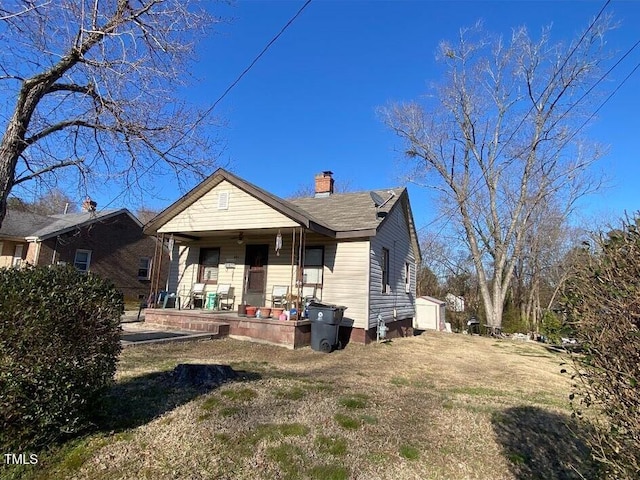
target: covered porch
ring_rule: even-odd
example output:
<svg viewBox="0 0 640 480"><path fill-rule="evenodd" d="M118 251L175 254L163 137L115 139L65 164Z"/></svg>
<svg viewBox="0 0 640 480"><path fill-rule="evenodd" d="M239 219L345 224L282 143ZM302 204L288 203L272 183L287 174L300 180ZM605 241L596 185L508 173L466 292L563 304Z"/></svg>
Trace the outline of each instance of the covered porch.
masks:
<svg viewBox="0 0 640 480"><path fill-rule="evenodd" d="M167 285L161 285L159 279L152 279L150 297L155 300L168 294L176 299L170 305L182 310L200 309L235 312L252 316L259 310L264 318L272 317L277 320L283 311L292 312L292 319L300 318L306 303L312 299L321 300L323 295L324 278L324 245L330 243L331 239L309 232L304 228L281 228L202 232L197 235L180 233L158 234L158 244L167 246L170 251L170 271ZM307 246L310 234L313 246Z"/></svg>

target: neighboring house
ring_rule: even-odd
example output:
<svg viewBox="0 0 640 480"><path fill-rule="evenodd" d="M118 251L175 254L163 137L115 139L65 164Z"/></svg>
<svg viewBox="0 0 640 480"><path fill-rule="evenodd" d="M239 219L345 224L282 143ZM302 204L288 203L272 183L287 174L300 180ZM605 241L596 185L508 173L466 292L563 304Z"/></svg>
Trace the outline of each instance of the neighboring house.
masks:
<svg viewBox="0 0 640 480"><path fill-rule="evenodd" d="M450 293L445 295L445 300L449 309L454 312L465 312L465 301L463 297L454 295Z"/></svg>
<svg viewBox="0 0 640 480"><path fill-rule="evenodd" d="M18 210L9 209L0 229L0 267L18 267L26 263L33 265L71 264L81 271L90 271L110 280L123 293L126 300L145 300L150 292L150 284L154 274L154 254L156 264L160 264L160 279L166 280L168 269L168 253L158 246L157 239L143 235L142 224L127 209L95 211L95 204L91 204L91 211L45 216Z"/></svg>
<svg viewBox="0 0 640 480"><path fill-rule="evenodd" d="M194 283L204 283L207 292L215 292L220 284L231 285L236 304L271 305L274 287L284 287L293 301L312 294L323 303L345 306L344 323L353 327L350 340L366 343L375 340L379 314L386 323L392 336L409 334L412 329L416 290L416 265L422 261L406 188L339 194L334 194L332 172L323 172L315 177L315 197L284 200L220 168L185 196L167 208L145 226L145 233L172 238L174 243L168 287L181 298L183 307L188 304Z"/></svg>
<svg viewBox="0 0 640 480"><path fill-rule="evenodd" d="M421 296L416 299L416 312L414 324L414 328L422 330L430 329L431 330L446 331L446 302L429 296Z"/></svg>

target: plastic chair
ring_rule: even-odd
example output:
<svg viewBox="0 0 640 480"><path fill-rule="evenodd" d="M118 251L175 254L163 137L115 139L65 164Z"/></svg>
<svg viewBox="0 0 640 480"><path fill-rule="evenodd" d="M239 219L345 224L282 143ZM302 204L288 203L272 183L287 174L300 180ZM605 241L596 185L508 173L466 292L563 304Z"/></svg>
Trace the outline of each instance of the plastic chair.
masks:
<svg viewBox="0 0 640 480"><path fill-rule="evenodd" d="M195 308L195 303L198 299L202 308L205 302L205 283L195 283L192 288L190 295L190 304L191 308Z"/></svg>
<svg viewBox="0 0 640 480"><path fill-rule="evenodd" d="M286 286L278 285L273 286L272 295L271 299L272 307L286 308L287 298L288 291L289 287L285 285Z"/></svg>
<svg viewBox="0 0 640 480"><path fill-rule="evenodd" d="M233 310L235 302L235 297L233 294L233 288L228 284L219 284L217 288L217 299L219 307L222 311L224 309Z"/></svg>

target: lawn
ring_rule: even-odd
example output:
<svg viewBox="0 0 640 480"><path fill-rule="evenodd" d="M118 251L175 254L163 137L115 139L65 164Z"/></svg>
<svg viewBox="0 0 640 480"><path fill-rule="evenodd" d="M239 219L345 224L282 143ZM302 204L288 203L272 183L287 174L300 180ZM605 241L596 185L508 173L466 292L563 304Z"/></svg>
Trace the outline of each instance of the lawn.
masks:
<svg viewBox="0 0 640 480"><path fill-rule="evenodd" d="M327 355L306 348L297 351L229 339L131 348L122 352L116 385L107 398L97 432L40 455L38 464L3 473L30 479L69 478L90 479L440 479L570 479L595 478L579 426L571 419L568 401L570 378L561 372L562 354L554 353L537 344L451 334L429 333L415 337L367 346L349 344L346 349ZM228 364L241 375L239 379L206 391L176 386L170 372L180 363Z"/></svg>

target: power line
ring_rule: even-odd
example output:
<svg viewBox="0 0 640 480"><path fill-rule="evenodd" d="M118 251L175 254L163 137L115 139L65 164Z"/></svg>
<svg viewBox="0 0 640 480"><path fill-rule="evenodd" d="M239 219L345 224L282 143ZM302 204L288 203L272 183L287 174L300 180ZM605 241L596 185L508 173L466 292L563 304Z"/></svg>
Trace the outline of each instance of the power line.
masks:
<svg viewBox="0 0 640 480"><path fill-rule="evenodd" d="M550 87L557 76L562 70L585 38L586 36L596 23L606 8L609 4L611 0L607 0L606 2L592 22L585 31L579 40L567 56L559 69L557 69L549 82L538 98L521 120L518 125L511 134L508 140L503 145L498 152L496 156L497 157L501 154L506 145L510 142L520 128L524 123L526 119L531 113L540 100Z"/></svg>
<svg viewBox="0 0 640 480"><path fill-rule="evenodd" d="M280 30L266 45L252 61L229 86L222 94L201 116L196 123L192 126L173 144L174 146L182 140L188 134L193 130L193 128L211 113L215 108L240 81L287 29L301 14L304 10L313 0L307 0L301 7ZM126 187L115 197L107 204L100 209L103 210L107 207L115 202L119 198L124 195L129 187ZM146 169L142 173L143 176L149 173L163 158L159 157Z"/></svg>
<svg viewBox="0 0 640 480"><path fill-rule="evenodd" d="M557 155L588 123L603 108L619 90L634 73L640 68L640 63L638 63L631 71L611 93L598 107L573 133L567 139L557 150L554 155ZM640 43L640 39L632 48L633 49L637 47Z"/></svg>
<svg viewBox="0 0 640 480"><path fill-rule="evenodd" d="M212 105L206 112L205 116L209 114L217 105L239 82L250 70L267 51L271 46L297 18L311 2L313 0L307 0L297 12L268 43L262 50L246 68Z"/></svg>

